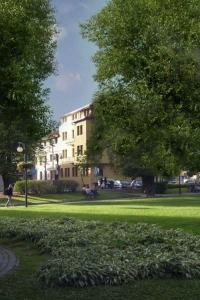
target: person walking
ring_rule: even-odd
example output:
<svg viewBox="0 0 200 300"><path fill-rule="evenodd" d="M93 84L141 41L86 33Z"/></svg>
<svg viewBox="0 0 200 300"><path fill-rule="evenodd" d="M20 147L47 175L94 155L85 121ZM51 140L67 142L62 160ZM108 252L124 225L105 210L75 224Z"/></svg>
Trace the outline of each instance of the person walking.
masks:
<svg viewBox="0 0 200 300"><path fill-rule="evenodd" d="M6 196L7 194L7 199L8 199L5 206L7 207L8 205L12 206L12 200L13 192L13 188L11 184L10 183L8 187L5 191Z"/></svg>

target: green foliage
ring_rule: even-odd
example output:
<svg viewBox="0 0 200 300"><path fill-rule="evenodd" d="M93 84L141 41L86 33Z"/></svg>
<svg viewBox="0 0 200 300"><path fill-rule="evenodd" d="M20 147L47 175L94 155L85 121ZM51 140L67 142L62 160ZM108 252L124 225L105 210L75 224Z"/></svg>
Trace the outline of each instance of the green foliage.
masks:
<svg viewBox="0 0 200 300"><path fill-rule="evenodd" d="M0 147L0 173L5 179L15 172L16 168L16 149L18 140L31 145L51 130L54 125L51 112L49 108L45 102L49 91L43 87L44 80L54 72L54 52L56 44L54 37L56 32L54 12L49 0L22 0L18 1L14 0L0 0L0 34L1 38L0 51L0 125L0 132L1 136Z"/></svg>
<svg viewBox="0 0 200 300"><path fill-rule="evenodd" d="M54 185L56 189L56 193L73 192L75 192L78 187L78 183L76 181L70 180L56 180L53 182L53 186Z"/></svg>
<svg viewBox="0 0 200 300"><path fill-rule="evenodd" d="M28 188L28 194L35 195L42 195L50 193L55 193L56 191L56 189L52 181L50 181L28 180L27 184ZM24 194L25 192L25 181L23 180L21 181L17 181L14 186L14 192L19 192L17 193Z"/></svg>
<svg viewBox="0 0 200 300"><path fill-rule="evenodd" d="M175 189L179 188L179 184L167 184L167 187L170 189ZM188 188L188 184L181 184L181 186L180 184L181 188Z"/></svg>
<svg viewBox="0 0 200 300"><path fill-rule="evenodd" d="M28 180L27 182L28 190L28 194L35 195L41 195L57 193L62 193L72 191L70 192L75 192L78 186L78 183L72 180L61 180L53 181L45 180L47 181L41 180ZM23 180L21 181L17 181L14 186L14 192L21 193L19 194L24 194L25 192L25 181Z"/></svg>
<svg viewBox="0 0 200 300"><path fill-rule="evenodd" d="M167 188L167 183L165 182L158 182L156 183L155 184L155 193L158 194L164 194L166 192Z"/></svg>
<svg viewBox="0 0 200 300"><path fill-rule="evenodd" d="M0 235L2 237L14 238L18 240L30 240L34 242L42 252L49 253L50 257L48 262L42 266L38 273L38 279L46 285L51 286L63 286L84 287L104 284L111 285L120 284L138 279L147 278L200 278L200 255L199 251L200 247L200 240L198 236L191 235L179 230L162 230L155 225L143 224L130 225L117 223L113 223L105 225L99 222L84 222L69 218L64 218L59 220L45 219L32 220L9 218L1 218L0 223L1 230Z"/></svg>
<svg viewBox="0 0 200 300"><path fill-rule="evenodd" d="M94 99L94 107L95 123L88 153L89 157L99 154L105 149L109 152L113 162L116 166L121 168L126 175L160 175L167 176L179 173L181 169L200 169L200 149L200 75L199 71L200 65L199 53L200 25L199 15L200 7L200 2L196 0L175 1L163 0L154 1L150 0L111 0L99 13L91 18L86 24L82 25L83 36L96 44L98 50L94 58L97 70L96 79L99 84L99 90Z"/></svg>

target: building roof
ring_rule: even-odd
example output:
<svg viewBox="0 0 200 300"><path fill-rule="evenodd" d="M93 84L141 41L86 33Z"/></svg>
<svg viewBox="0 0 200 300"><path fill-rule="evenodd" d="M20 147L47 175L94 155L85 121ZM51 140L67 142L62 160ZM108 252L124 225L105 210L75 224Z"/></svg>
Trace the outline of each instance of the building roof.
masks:
<svg viewBox="0 0 200 300"><path fill-rule="evenodd" d="M91 107L92 105L92 103L90 103L86 105L77 109L72 111L65 114L60 118L62 118L66 116L69 116L70 115L78 112Z"/></svg>

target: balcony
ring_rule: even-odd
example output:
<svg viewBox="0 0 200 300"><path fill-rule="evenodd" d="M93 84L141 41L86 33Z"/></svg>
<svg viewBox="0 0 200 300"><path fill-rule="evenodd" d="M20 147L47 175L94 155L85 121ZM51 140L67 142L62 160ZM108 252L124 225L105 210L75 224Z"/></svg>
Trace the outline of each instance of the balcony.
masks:
<svg viewBox="0 0 200 300"><path fill-rule="evenodd" d="M71 138L71 139L64 140L63 143L63 144L67 145L71 145L74 144L74 139Z"/></svg>
<svg viewBox="0 0 200 300"><path fill-rule="evenodd" d="M70 163L74 163L75 159L74 157L66 157L68 158L63 158L61 159L60 157L59 163L60 165Z"/></svg>

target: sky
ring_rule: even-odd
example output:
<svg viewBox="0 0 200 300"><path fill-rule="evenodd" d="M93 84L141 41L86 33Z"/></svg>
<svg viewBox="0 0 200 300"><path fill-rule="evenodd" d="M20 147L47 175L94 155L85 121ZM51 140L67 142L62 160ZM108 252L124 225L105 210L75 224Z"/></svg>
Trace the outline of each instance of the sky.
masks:
<svg viewBox="0 0 200 300"><path fill-rule="evenodd" d="M54 6L56 10L56 16L59 32L57 39L58 44L55 59L57 67L56 76L52 76L47 80L45 84L50 90L49 99L48 103L53 111L55 120L58 121L61 116L66 113L92 102L92 96L97 89L97 84L93 81L93 76L95 73L95 66L92 61L92 56L96 50L95 45L83 39L80 33L80 29L79 24L85 22L93 15L100 11L106 3L106 0L52 0Z"/></svg>

